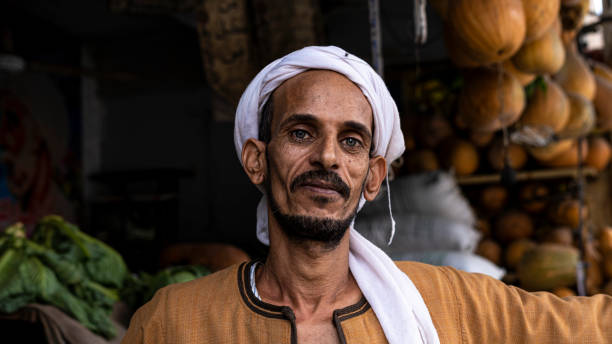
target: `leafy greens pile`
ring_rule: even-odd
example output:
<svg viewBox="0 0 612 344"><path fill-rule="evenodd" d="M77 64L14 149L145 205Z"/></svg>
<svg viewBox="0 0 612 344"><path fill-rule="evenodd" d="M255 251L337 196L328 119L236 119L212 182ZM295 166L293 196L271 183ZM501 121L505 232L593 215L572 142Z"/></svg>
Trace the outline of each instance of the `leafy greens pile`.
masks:
<svg viewBox="0 0 612 344"><path fill-rule="evenodd" d="M22 223L13 224L0 234L0 312L12 313L30 303L37 302L53 305L74 318L93 332L110 339L116 336L116 330L110 318L114 303L121 298L133 311L151 299L158 289L173 283L186 282L210 273L206 268L199 266L183 266L167 268L153 275L142 273L140 275L130 274L122 257L112 248L100 241L82 232L75 226L54 215L50 215L43 218L36 226L30 240L26 236Z"/></svg>
<svg viewBox="0 0 612 344"><path fill-rule="evenodd" d="M11 313L32 302L39 302L54 305L77 320L93 332L108 338L113 338L116 334L115 328L110 319L113 305L119 298L119 292L128 274L126 264L117 252L102 242L82 232L75 226L65 221L59 216L52 215L44 218L37 224L31 239L26 238L25 231L21 223L14 224L0 234L0 312Z"/></svg>

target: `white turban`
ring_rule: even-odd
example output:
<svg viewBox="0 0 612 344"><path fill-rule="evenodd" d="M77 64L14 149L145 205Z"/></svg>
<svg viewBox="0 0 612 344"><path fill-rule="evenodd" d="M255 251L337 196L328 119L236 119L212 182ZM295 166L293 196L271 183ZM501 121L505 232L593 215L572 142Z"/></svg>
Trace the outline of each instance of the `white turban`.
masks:
<svg viewBox="0 0 612 344"><path fill-rule="evenodd" d="M311 46L294 52L272 62L256 75L242 95L236 112L234 138L237 153L240 160L243 144L250 138L258 139L258 130L262 109L272 92L286 80L308 70L315 69L331 70L344 75L360 88L372 107L374 123L373 143L376 155L384 156L388 164L400 157L405 148L397 107L383 81L369 65L359 58L335 46L323 47ZM349 264L352 273L362 292L370 304L379 321L389 343L440 343L428 310L419 292L407 275L400 270L386 254L358 233L351 226ZM269 244L267 225L267 202L264 195L257 209L257 236L262 243ZM362 195L360 206L365 202Z"/></svg>

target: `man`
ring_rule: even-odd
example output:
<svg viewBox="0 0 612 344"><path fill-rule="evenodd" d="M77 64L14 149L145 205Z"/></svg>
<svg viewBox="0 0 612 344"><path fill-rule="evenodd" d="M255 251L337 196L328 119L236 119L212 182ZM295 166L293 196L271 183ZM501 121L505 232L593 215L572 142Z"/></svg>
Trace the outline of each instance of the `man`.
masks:
<svg viewBox="0 0 612 344"><path fill-rule="evenodd" d="M378 193L387 173L388 164L403 153L403 143L397 110L383 82L366 63L336 47L308 47L273 62L259 73L244 93L237 110L235 141L245 172L265 195L258 208L258 238L271 246L266 261L238 265L195 281L164 288L134 315L123 343L502 343L600 343L612 340L612 298L603 295L590 298L561 299L549 293L528 293L483 275L465 273L446 267L436 267L410 262L394 263L352 228L353 219L365 200L372 200Z"/></svg>

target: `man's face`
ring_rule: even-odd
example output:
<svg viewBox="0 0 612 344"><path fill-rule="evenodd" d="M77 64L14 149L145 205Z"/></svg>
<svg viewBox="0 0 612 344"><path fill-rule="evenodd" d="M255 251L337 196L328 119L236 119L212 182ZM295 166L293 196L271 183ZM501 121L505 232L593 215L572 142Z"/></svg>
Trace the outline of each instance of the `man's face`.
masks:
<svg viewBox="0 0 612 344"><path fill-rule="evenodd" d="M354 214L368 173L372 126L372 111L369 103L359 88L344 76L330 71L313 70L298 75L288 80L275 91L273 101L274 113L272 117L271 140L267 147L268 173L266 177L266 188L271 200L271 209L284 215L309 219L321 225L320 220L334 221L341 224L343 234Z"/></svg>

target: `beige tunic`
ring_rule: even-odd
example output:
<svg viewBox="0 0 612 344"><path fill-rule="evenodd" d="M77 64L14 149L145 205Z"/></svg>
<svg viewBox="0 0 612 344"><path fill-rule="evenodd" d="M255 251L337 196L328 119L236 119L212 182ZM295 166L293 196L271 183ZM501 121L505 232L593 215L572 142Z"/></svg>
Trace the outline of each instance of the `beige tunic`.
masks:
<svg viewBox="0 0 612 344"><path fill-rule="evenodd" d="M484 275L467 273L448 267L438 267L412 262L397 262L398 267L408 275L419 290L430 312L441 343L612 343L612 297L603 295L588 297L573 297L562 299L545 292L532 293L510 286ZM158 291L154 298L135 313L122 343L199 343L297 343L294 315L290 308L268 304L257 299L250 289L250 264L244 263L190 282L172 285ZM341 341L347 343L386 343L383 331L367 301L363 299L356 304L333 312L333 321Z"/></svg>

